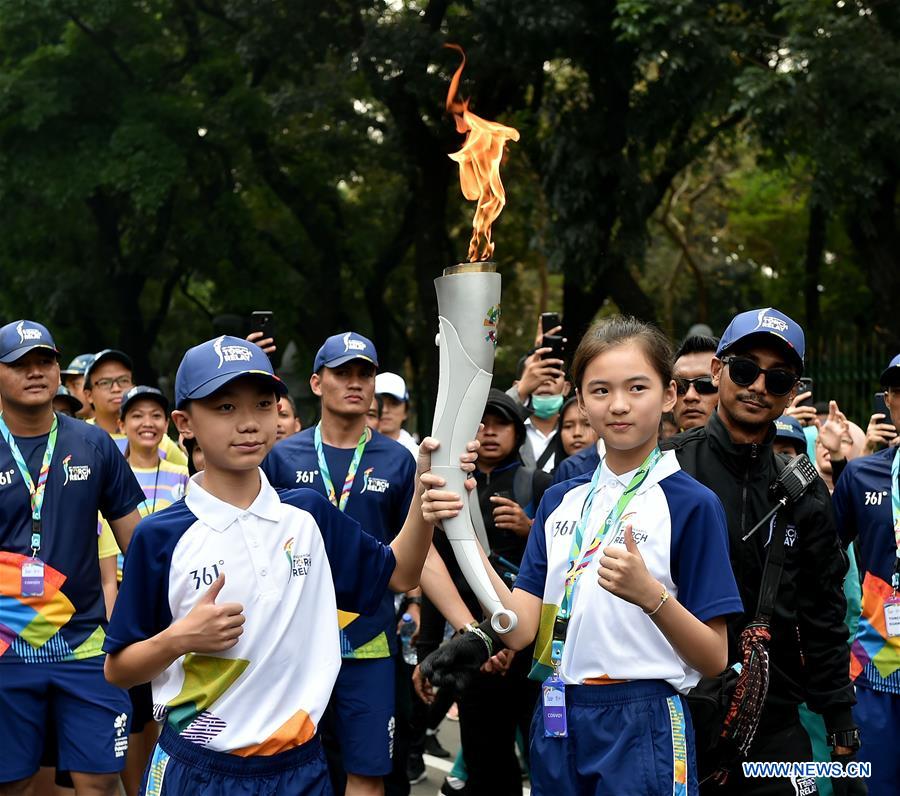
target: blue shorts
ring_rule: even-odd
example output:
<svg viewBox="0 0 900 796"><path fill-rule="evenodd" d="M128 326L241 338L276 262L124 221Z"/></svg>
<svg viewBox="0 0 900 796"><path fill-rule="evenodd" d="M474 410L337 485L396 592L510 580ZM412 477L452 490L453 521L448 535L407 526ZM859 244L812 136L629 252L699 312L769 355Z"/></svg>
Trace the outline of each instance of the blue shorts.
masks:
<svg viewBox="0 0 900 796"><path fill-rule="evenodd" d="M660 681L635 681L621 684L578 686L566 686L568 738L544 737L542 706L538 705L531 727L530 766L533 795L541 796L577 793L582 796L608 794L619 796L695 796L698 792L694 739L690 715L682 698L667 683Z"/></svg>
<svg viewBox="0 0 900 796"><path fill-rule="evenodd" d="M123 769L127 751L131 706L127 692L108 683L103 674L104 655L79 660L56 663L0 663L0 782L12 782L29 777L38 771L49 723L55 726L57 740L56 765L60 770L90 773L116 773Z"/></svg>
<svg viewBox="0 0 900 796"><path fill-rule="evenodd" d="M395 724L395 664L393 658L373 659L344 659L324 719L329 735L333 735L339 745L343 770L351 774L374 777L385 776L391 772Z"/></svg>
<svg viewBox="0 0 900 796"><path fill-rule="evenodd" d="M213 751L187 740L179 735L166 723L146 770L140 796L333 796L320 740L317 736L303 745L275 755L246 757Z"/></svg>
<svg viewBox="0 0 900 796"><path fill-rule="evenodd" d="M871 763L871 777L866 780L869 795L896 794L900 777L900 708L900 695L874 690L864 686L857 686L855 690L857 703L853 708L853 718L860 730L861 746L855 760Z"/></svg>

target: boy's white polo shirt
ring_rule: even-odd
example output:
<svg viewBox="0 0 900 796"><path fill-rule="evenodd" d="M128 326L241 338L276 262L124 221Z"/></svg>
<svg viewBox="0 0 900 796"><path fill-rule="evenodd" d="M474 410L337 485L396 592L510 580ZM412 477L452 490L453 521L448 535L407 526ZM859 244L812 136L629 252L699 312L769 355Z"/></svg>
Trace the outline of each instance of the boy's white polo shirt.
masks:
<svg viewBox="0 0 900 796"><path fill-rule="evenodd" d="M226 581L216 603L237 602L243 605L244 631L237 644L227 651L207 654L191 653L178 659L152 682L155 714L186 738L214 750L241 755L274 755L312 739L326 706L341 663L338 630L333 618L337 609L366 614L376 610L395 566L393 552L360 530L359 525L311 489L274 490L260 470L261 490L251 507L242 510L204 491L201 474L193 478L186 499L141 521L126 555L123 581L103 649L110 653L153 636L187 615L222 571Z"/></svg>

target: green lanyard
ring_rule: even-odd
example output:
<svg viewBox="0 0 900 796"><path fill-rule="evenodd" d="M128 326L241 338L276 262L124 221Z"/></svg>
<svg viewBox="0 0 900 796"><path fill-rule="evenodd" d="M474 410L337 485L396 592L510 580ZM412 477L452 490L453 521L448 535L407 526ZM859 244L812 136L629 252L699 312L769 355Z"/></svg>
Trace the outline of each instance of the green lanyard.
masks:
<svg viewBox="0 0 900 796"><path fill-rule="evenodd" d="M319 422L314 429L314 444L320 472L328 499L334 505L344 512L350 493L363 453L369 438L369 428L364 429L355 450L348 469L341 494L338 501L324 452Z"/></svg>
<svg viewBox="0 0 900 796"><path fill-rule="evenodd" d="M590 483L590 491L575 529L568 567L565 578L565 590L556 619L551 647L551 660L557 669L561 665L567 625L571 617L575 588L580 577L591 564L596 553L617 530L621 519L632 499L646 480L654 466L659 462L663 455L657 446L638 468L627 487L609 513L587 547L583 549L586 527L590 519L595 495L597 491L602 464L598 465Z"/></svg>
<svg viewBox="0 0 900 796"><path fill-rule="evenodd" d="M891 499L893 526L896 548L896 558L894 570L892 577L892 587L895 592L900 588L900 485L898 485L898 475L900 475L900 448L898 448L892 460L891 473Z"/></svg>
<svg viewBox="0 0 900 796"><path fill-rule="evenodd" d="M49 472L58 434L58 417L54 415L36 487L25 460L17 445L0 412L0 434L8 445L25 484L29 492L32 517L32 534L31 539L32 557L36 558L41 548L41 515Z"/></svg>

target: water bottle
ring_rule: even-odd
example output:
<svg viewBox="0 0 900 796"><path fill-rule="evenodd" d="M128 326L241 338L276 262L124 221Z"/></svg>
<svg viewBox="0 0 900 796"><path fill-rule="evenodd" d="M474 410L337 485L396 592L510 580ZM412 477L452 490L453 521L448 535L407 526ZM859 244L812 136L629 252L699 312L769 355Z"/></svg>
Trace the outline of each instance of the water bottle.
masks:
<svg viewBox="0 0 900 796"><path fill-rule="evenodd" d="M409 613L402 614L402 621L399 632L402 648L402 655L405 662L413 666L417 665L417 651L411 640L413 635L417 629L417 624Z"/></svg>

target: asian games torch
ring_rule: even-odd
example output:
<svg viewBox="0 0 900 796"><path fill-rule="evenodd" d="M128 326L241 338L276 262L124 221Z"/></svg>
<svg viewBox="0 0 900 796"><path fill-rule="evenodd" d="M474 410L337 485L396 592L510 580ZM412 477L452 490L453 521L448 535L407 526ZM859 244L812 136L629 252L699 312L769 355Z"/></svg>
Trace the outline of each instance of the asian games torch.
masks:
<svg viewBox="0 0 900 796"><path fill-rule="evenodd" d="M447 489L462 495L464 509L455 519L443 521L443 526L463 575L482 605L491 616L491 626L499 633L509 632L518 624L515 613L504 608L491 582L478 549L464 473L459 467L459 458L477 433L491 384L500 308L501 279L490 259L494 248L491 238L491 224L500 215L506 196L498 173L506 141L520 139L515 129L481 119L468 110L468 101L456 101L460 77L465 64L465 54L457 45L447 45L462 53L462 62L453 77L447 97L447 107L455 116L457 131L467 135L463 149L449 156L460 164L460 180L464 197L477 203L468 256L469 262L445 269L443 275L435 280L439 313L439 384L432 435L442 443L432 455L432 469L447 481Z"/></svg>

